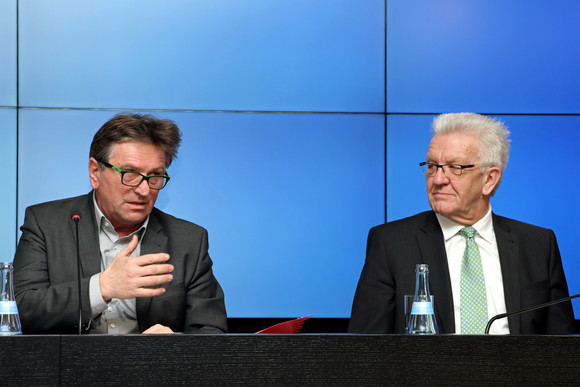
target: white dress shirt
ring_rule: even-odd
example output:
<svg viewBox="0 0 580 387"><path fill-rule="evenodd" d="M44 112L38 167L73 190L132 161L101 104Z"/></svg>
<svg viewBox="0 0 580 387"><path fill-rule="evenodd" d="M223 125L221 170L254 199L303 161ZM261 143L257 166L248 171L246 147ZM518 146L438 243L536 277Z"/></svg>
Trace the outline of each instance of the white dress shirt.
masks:
<svg viewBox="0 0 580 387"><path fill-rule="evenodd" d="M493 226L491 205L486 215L472 226L476 231L474 239L479 249L481 258L487 297L488 319L498 314L506 312L506 308L501 268L495 234ZM464 226L454 222L440 214L436 214L444 236L453 297L456 333L461 333L461 304L460 287L461 265L466 245L466 238L458 233ZM490 330L490 334L509 334L509 330L507 318L495 321Z"/></svg>

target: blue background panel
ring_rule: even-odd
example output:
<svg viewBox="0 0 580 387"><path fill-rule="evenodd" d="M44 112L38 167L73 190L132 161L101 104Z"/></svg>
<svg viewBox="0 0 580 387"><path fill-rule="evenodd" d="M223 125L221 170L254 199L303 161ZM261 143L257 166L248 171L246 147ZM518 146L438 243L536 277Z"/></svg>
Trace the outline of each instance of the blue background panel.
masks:
<svg viewBox="0 0 580 387"><path fill-rule="evenodd" d="M18 162L19 166L18 191L18 224L22 225L24 218L24 210L27 206L42 202L80 195L89 192L91 188L88 172L89 146L95 133L103 123L113 116L115 112L103 111L22 109L19 115L19 153ZM38 172L50 165L50 170L44 174Z"/></svg>
<svg viewBox="0 0 580 387"><path fill-rule="evenodd" d="M158 115L175 121L183 131L183 142L179 155L169 170L171 181L161 193L157 202L160 209L208 228L215 273L225 290L228 315L232 317L258 317L315 315L319 317L347 317L363 262L368 228L384 221L384 122L383 115L194 113L181 112ZM19 204L20 224L26 207L34 203L81 194L90 190L87 168L89 144L95 131L115 113L98 111L52 110L25 110L21 113L20 190ZM38 165L54 165L51 174L38 174ZM43 192L35 188L40 186L49 188Z"/></svg>
<svg viewBox="0 0 580 387"><path fill-rule="evenodd" d="M580 71L580 25L577 17L580 13L580 2L573 0L548 1L502 0L469 1L459 0L425 1L421 0L387 1L387 112L422 113L464 111L499 113L580 113Z"/></svg>
<svg viewBox="0 0 580 387"><path fill-rule="evenodd" d="M346 0L338 4L332 0L268 2L260 0L175 1L137 0L123 1L105 0L88 4L74 0L57 1L29 0L20 3L20 89L22 106L152 109L315 111L384 112L384 0Z"/></svg>
<svg viewBox="0 0 580 387"><path fill-rule="evenodd" d="M495 196L491 200L493 211L497 214L555 230L571 295L580 292L580 262L577 246L578 237L574 227L580 217L580 205L574 197L580 189L580 184L573 172L579 161L577 147L580 142L580 116L495 116L504 121L511 131L511 154L503 180ZM387 124L387 198L387 217L389 221L402 218L429 209L424 176L418 166L419 162L424 161L431 135L430 125L434 115L398 115L389 117ZM580 302L574 300L576 316L580 317Z"/></svg>
<svg viewBox="0 0 580 387"><path fill-rule="evenodd" d="M16 90L17 84L16 79L17 75L16 42L16 0L0 0L0 106L16 106Z"/></svg>
<svg viewBox="0 0 580 387"><path fill-rule="evenodd" d="M16 117L17 113L16 109L0 108L0 150L0 165L2 165L2 188L0 191L0 261L12 261L15 249L16 233L16 224L15 220L16 212L16 164L17 160L16 151L17 134L16 123Z"/></svg>
<svg viewBox="0 0 580 387"><path fill-rule="evenodd" d="M574 0L547 2L484 0L391 0L203 1L169 0L87 1L0 0L0 108L0 136L0 150L10 183L0 201L6 222L4 250L11 256L26 205L85 193L91 190L87 173L88 148L94 132L120 109L166 110L155 114L174 119L185 133L181 154L169 171L173 179L159 197L159 208L207 227L216 274L224 287L231 317L283 317L313 314L319 317L347 317L364 256L367 229L384 221L385 204L389 221L428 209L424 178L417 164L425 158L433 113L459 111L500 114L512 129L513 149L505 179L492 203L495 212L556 230L572 294L580 291L571 227L579 214L573 195L579 188L570 172L577 161L580 86L580 28L576 21L580 5ZM340 114L308 114L303 112L328 112ZM385 160L389 168L385 183Z"/></svg>

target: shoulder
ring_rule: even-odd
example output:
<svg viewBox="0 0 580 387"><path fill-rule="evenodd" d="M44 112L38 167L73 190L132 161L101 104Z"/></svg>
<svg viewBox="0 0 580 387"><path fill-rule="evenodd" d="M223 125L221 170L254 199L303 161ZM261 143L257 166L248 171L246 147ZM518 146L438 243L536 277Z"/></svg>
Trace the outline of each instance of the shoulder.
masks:
<svg viewBox="0 0 580 387"><path fill-rule="evenodd" d="M368 235L368 243L381 240L394 246L402 246L416 243L416 238L420 235L426 234L433 235L437 235L441 234L441 229L433 211L427 211L409 217L385 223L371 228Z"/></svg>
<svg viewBox="0 0 580 387"><path fill-rule="evenodd" d="M388 222L384 224L373 227L370 231L372 233L401 232L411 231L428 226L429 227L439 224L433 211L426 211L412 216Z"/></svg>
<svg viewBox="0 0 580 387"><path fill-rule="evenodd" d="M521 235L553 234L553 231L550 229L534 225L513 219L497 215L498 214L493 213L493 220L494 228L497 229L498 228L509 233Z"/></svg>
<svg viewBox="0 0 580 387"><path fill-rule="evenodd" d="M26 214L33 214L37 217L47 218L49 220L62 217L63 216L70 216L74 215L73 212L84 212L89 208L92 198L91 193L69 198L57 200L31 205L26 210ZM84 216L80 213L77 215Z"/></svg>

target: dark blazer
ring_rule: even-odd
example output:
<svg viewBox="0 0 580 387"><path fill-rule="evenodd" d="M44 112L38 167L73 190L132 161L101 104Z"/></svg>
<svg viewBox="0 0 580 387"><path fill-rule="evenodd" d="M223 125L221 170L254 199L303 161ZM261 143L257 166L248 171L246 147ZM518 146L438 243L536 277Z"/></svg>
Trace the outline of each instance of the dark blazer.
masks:
<svg viewBox="0 0 580 387"><path fill-rule="evenodd" d="M46 333L57 334L78 332L78 297L75 224L71 219L73 212L80 212L79 233L81 266L82 270L81 290L83 309L83 326L91 320L89 292L89 281L91 276L101 271L101 260L97 225L94 214L93 197L92 192L87 195L35 205L26 209L24 225L14 260L14 287L23 333ZM227 330L226 315L223 292L212 272L212 262L208 253L208 233L202 227L166 214L154 208L141 244L141 255L164 252L170 255L169 262L174 266L173 281L163 285L167 290L164 294L153 298L137 298L136 307L139 329L142 331L157 323L169 326L174 332L201 333L221 333Z"/></svg>
<svg viewBox="0 0 580 387"><path fill-rule="evenodd" d="M348 332L367 333L403 333L405 328L404 294L415 294L415 264L424 263L429 265L430 289L435 298L435 313L440 333L455 333L455 327L452 292L443 235L434 211L427 211L414 216L375 227L369 231L366 259L354 298ZM492 214L501 267L507 312L518 310L568 296L568 289L555 236L552 231ZM510 334L566 334L575 333L572 307L570 301L558 305L508 318Z"/></svg>

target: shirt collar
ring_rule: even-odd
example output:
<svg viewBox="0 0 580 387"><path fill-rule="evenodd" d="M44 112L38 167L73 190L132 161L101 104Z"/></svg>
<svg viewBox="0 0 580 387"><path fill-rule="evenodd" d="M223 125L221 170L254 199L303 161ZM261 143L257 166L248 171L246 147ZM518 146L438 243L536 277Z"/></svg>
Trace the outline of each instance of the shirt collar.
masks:
<svg viewBox="0 0 580 387"><path fill-rule="evenodd" d="M490 204L488 211L485 216L473 225L472 226L476 231L478 235L488 242L491 242L493 238L493 234L492 209ZM457 234L464 226L457 223L451 220L440 214L436 213L437 218L441 227L445 241L447 241Z"/></svg>
<svg viewBox="0 0 580 387"><path fill-rule="evenodd" d="M97 228L100 230L104 228L105 221L111 224L111 228L113 228L111 223L102 212L99 207L96 201L95 195L93 193L93 198L94 210ZM131 236L137 233L140 239L144 234L147 228L150 216L148 216L139 229L129 235Z"/></svg>

